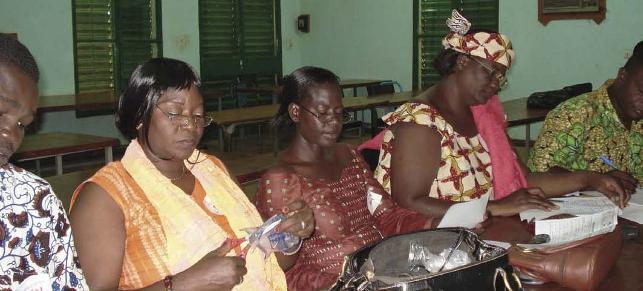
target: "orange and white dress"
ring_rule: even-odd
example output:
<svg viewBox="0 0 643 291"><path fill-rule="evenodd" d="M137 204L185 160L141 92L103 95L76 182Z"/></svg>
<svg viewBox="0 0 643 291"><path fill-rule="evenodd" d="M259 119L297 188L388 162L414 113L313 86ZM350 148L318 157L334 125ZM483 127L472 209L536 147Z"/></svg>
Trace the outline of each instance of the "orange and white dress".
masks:
<svg viewBox="0 0 643 291"><path fill-rule="evenodd" d="M440 165L437 171L436 179L434 180L428 193L429 197L460 202L476 199L488 193L493 197L491 161L487 146L480 135L472 137L464 136L455 131L451 125L446 121L434 107L418 102L410 102L401 106L395 111L384 116L383 119L389 126L401 122L412 123L426 126L436 131L441 137L441 150ZM391 177L395 174L390 165L393 152L395 137L393 131L386 129L380 152L379 162L374 175L387 192L391 193Z"/></svg>
<svg viewBox="0 0 643 291"><path fill-rule="evenodd" d="M105 190L123 211L126 237L121 277L119 283L119 289L137 289L149 286L169 275L174 275L192 266L208 253L219 247L226 238L236 238L246 236L244 229L260 226L263 221L254 206L231 178L221 162L217 158L195 151L185 164L198 181L192 195L187 195L163 176L147 158L137 141L133 140L128 147L121 161L108 164L87 181L77 188L72 199L72 206L84 184L88 182L95 183ZM247 272L242 283L236 286L233 290L286 290L286 283L284 274L273 255L265 259L260 251L255 250L247 254L246 261ZM237 255L239 251L238 247L229 254Z"/></svg>

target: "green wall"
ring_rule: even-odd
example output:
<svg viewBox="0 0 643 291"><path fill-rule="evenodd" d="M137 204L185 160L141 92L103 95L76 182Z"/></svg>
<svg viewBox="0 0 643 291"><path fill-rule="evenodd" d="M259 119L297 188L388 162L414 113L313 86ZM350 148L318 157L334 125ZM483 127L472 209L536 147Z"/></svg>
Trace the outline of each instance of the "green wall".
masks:
<svg viewBox="0 0 643 291"><path fill-rule="evenodd" d="M618 69L624 64L635 44L643 39L643 16L643 0L617 0L607 1L606 19L599 25L590 20L575 20L553 21L544 26L537 20L537 1L520 1L502 0L500 8L500 31L508 35L512 41L517 54L515 66L511 70L508 76L510 85L501 95L503 100L527 96L533 92L558 89L568 85L590 81L596 89L607 79L615 77ZM516 137L524 137L522 128L512 128L509 135ZM536 139L542 124L534 124L532 128L532 139Z"/></svg>
<svg viewBox="0 0 643 291"><path fill-rule="evenodd" d="M300 36L301 60L302 65L315 65L324 67L333 71L342 78L377 79L390 79L399 81L407 91L411 88L412 72L411 68L412 60L412 1L378 0L323 0L301 0L301 8L302 14L311 14L311 32Z"/></svg>
<svg viewBox="0 0 643 291"><path fill-rule="evenodd" d="M329 68L343 78L373 78L398 80L408 91L412 83L412 0L282 0L282 36L283 70L285 74L303 65L315 65ZM636 42L643 39L643 16L643 0L608 0L606 21L598 25L589 20L554 21L544 26L537 21L537 1L500 0L500 30L511 37L517 53L517 61L509 74L510 86L500 94L503 100L526 96L535 91L555 89L570 84L589 81L597 87L606 79L615 75ZM42 95L70 94L74 91L71 1L33 0L0 0L0 32L18 32L20 38L32 51L42 71L40 86ZM163 48L165 56L182 59L199 70L198 17L196 0L162 0ZM72 111L44 114L43 131L60 130L117 135L111 116L76 119ZM311 33L296 32L296 17L301 14L311 14ZM512 130L512 135L520 136L523 130Z"/></svg>

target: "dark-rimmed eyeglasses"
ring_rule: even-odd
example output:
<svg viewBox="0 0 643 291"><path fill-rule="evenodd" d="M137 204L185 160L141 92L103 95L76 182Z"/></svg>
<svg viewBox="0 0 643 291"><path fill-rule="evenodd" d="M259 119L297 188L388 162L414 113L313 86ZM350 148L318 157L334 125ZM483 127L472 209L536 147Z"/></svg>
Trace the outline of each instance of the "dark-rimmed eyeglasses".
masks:
<svg viewBox="0 0 643 291"><path fill-rule="evenodd" d="M298 106L315 117L319 120L325 123L329 122L331 120L337 116L341 116L339 119L344 123L349 122L353 119L352 115L342 110L341 112L335 112L331 110L323 113L315 112L297 103L293 103Z"/></svg>
<svg viewBox="0 0 643 291"><path fill-rule="evenodd" d="M188 127L191 120L196 127L202 128L206 127L211 124L213 120L210 116L204 115L194 115L188 116L176 113L168 112L164 111L158 104L154 105L159 109L159 111L165 115L169 119L173 125L181 127Z"/></svg>
<svg viewBox="0 0 643 291"><path fill-rule="evenodd" d="M490 76L498 80L499 88L502 89L506 88L508 84L508 81L505 75L501 72L491 67L474 57L468 57L473 60L481 66L487 71Z"/></svg>

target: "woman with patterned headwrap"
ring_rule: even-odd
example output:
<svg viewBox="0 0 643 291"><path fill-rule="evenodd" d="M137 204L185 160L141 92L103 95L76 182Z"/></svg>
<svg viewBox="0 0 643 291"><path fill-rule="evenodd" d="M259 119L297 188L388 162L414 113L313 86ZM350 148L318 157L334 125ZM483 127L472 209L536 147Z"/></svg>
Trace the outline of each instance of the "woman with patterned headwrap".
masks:
<svg viewBox="0 0 643 291"><path fill-rule="evenodd" d="M512 215L524 210L534 208L549 210L557 207L545 198L583 189L596 189L623 203L629 198L614 178L588 171L555 175L529 173L517 158L506 136L505 116L497 94L500 89L507 84L505 74L513 63L515 56L510 40L503 34L485 31L472 32L468 21L455 10L447 24L452 30L443 40L444 51L434 60L434 66L443 78L439 82L422 93L415 99L382 118L390 127L384 131L379 160L375 176L397 203L404 207L431 217L441 217L452 204L491 195L488 210L494 215Z"/></svg>

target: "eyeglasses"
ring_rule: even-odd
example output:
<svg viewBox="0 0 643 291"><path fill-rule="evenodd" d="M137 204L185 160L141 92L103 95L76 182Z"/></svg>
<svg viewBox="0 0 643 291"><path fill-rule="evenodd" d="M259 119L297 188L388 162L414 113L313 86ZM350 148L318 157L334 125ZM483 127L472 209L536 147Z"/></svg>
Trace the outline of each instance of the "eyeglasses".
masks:
<svg viewBox="0 0 643 291"><path fill-rule="evenodd" d="M338 115L341 115L341 119L342 123L350 122L353 118L354 117L350 114L342 110L341 112L335 112L331 110L332 111L322 113L314 112L307 108L299 104L295 103L294 103L305 111L309 113L315 117L319 120L325 123L327 123L333 118Z"/></svg>
<svg viewBox="0 0 643 291"><path fill-rule="evenodd" d="M155 105L175 126L184 127L188 127L191 120L196 127L202 128L206 127L211 124L213 120L210 116L204 115L194 115L188 116L176 113L167 112L157 105Z"/></svg>
<svg viewBox="0 0 643 291"><path fill-rule="evenodd" d="M488 66L489 65L485 64L481 61L474 57L468 57L473 60L481 66L487 71L490 76L498 80L499 88L502 89L506 88L508 84L508 81L505 75L497 70Z"/></svg>

